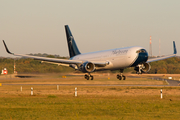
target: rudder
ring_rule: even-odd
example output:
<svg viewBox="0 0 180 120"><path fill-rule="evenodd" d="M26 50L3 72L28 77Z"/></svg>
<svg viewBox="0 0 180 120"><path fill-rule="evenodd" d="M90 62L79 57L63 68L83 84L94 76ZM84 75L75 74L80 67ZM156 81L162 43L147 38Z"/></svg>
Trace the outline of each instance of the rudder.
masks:
<svg viewBox="0 0 180 120"><path fill-rule="evenodd" d="M68 25L65 25L65 29L66 33L67 41L69 52L70 58L79 54L81 54L77 46L73 36L70 30Z"/></svg>

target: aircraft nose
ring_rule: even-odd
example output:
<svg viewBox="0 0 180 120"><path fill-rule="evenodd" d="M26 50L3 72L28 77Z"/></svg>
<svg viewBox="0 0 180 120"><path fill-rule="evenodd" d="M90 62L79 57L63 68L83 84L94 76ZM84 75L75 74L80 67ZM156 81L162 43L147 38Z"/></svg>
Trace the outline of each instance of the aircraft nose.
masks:
<svg viewBox="0 0 180 120"><path fill-rule="evenodd" d="M140 56L141 60L142 63L147 61L148 59L148 53L147 52L145 53L139 53L139 58Z"/></svg>
<svg viewBox="0 0 180 120"><path fill-rule="evenodd" d="M132 67L137 65L141 63L145 63L148 59L148 53L146 52L142 53L138 53L138 56L135 61L131 66Z"/></svg>

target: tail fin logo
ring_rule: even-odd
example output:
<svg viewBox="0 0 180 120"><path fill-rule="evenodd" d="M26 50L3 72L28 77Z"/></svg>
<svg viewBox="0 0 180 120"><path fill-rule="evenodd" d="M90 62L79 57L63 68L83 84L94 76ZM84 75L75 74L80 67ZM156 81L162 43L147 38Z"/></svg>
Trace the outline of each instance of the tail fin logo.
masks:
<svg viewBox="0 0 180 120"><path fill-rule="evenodd" d="M79 51L73 36L68 26L69 25L65 25L65 28L67 40L69 52L70 57L77 56L75 55L81 54Z"/></svg>
<svg viewBox="0 0 180 120"><path fill-rule="evenodd" d="M69 42L72 47L72 40L74 39L73 36L71 36L67 39L69 39Z"/></svg>

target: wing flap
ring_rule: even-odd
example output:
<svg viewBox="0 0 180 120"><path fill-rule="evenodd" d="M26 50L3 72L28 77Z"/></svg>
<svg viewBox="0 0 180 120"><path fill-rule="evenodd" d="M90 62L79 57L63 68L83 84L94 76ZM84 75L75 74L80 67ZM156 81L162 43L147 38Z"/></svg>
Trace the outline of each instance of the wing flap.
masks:
<svg viewBox="0 0 180 120"><path fill-rule="evenodd" d="M41 57L28 55L18 54L14 54L12 55L19 56L27 58L31 58L37 60L45 61L50 62L58 63L71 64L82 64L83 62L84 61L72 60L63 59L51 58Z"/></svg>
<svg viewBox="0 0 180 120"><path fill-rule="evenodd" d="M104 66L111 64L107 61L88 61L92 63L97 67L106 67Z"/></svg>
<svg viewBox="0 0 180 120"><path fill-rule="evenodd" d="M10 52L4 40L3 41L3 42L7 52L10 54L17 56L19 56L27 58L32 58L32 59L44 61L57 63L72 64L82 64L83 62L84 61L72 60L63 59L51 58L41 57L29 55L19 54L17 54Z"/></svg>
<svg viewBox="0 0 180 120"><path fill-rule="evenodd" d="M42 63L46 63L55 64L59 66L59 65L69 67L69 64L58 63L54 62L42 61L40 62Z"/></svg>
<svg viewBox="0 0 180 120"><path fill-rule="evenodd" d="M17 54L10 52L4 40L3 41L3 42L7 52L10 54L17 56L19 56L27 58L31 58L37 60L41 60L43 62L55 64L61 65L68 64L82 64L87 61L77 60L73 60L61 59L53 58L41 57L29 55L19 54ZM88 61L91 62L94 64L95 64L95 66L99 67L103 67L109 64L109 62L105 61ZM66 65L64 66L68 66L70 65Z"/></svg>

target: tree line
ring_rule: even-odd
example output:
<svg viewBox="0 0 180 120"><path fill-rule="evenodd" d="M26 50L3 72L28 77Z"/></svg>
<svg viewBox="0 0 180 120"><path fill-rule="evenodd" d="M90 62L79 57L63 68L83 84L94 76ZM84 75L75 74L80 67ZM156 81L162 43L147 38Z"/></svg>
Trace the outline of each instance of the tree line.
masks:
<svg viewBox="0 0 180 120"><path fill-rule="evenodd" d="M41 61L32 59L30 58L0 58L0 68L7 68L9 74L14 73L14 64L15 62L16 70L19 73L59 73L68 72L72 72L75 70L69 67L61 66L55 65L57 64L41 63ZM61 57L58 55L53 55L43 54L37 53L39 54L29 54L31 55L43 57L55 58L59 58L64 59L68 57Z"/></svg>
<svg viewBox="0 0 180 120"><path fill-rule="evenodd" d="M149 72L150 74L154 73L163 74L180 74L180 57L174 57L172 58L171 58L164 60L154 62L150 63L151 67L151 70Z"/></svg>
<svg viewBox="0 0 180 120"><path fill-rule="evenodd" d="M71 72L75 72L75 70L69 67L61 66L59 66L55 64L45 63L41 63L41 61L28 58L0 58L0 68L7 68L9 74L10 73L14 73L14 62L16 66L16 71L19 73L58 73ZM178 57L173 57L175 58L170 58L168 59L155 62L150 63L151 67L151 70L147 73L152 74L156 73L159 74L180 74L180 58ZM67 57L61 57L57 55L39 54L30 54L33 55L47 57L55 58L68 59ZM128 68L123 72L128 72L135 73L134 68ZM117 70L115 71L104 71L107 72L120 72Z"/></svg>

